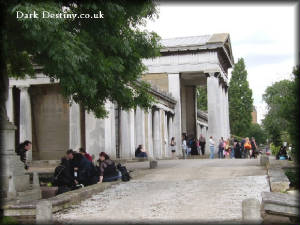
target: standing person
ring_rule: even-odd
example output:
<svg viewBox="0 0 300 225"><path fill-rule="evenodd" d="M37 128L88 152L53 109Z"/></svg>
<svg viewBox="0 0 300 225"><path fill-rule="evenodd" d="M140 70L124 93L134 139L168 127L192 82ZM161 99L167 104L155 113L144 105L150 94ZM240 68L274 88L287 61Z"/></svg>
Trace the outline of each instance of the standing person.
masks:
<svg viewBox="0 0 300 225"><path fill-rule="evenodd" d="M234 157L237 158L241 158L241 154L240 143L236 140L234 140Z"/></svg>
<svg viewBox="0 0 300 225"><path fill-rule="evenodd" d="M191 143L191 155L198 155L197 144L196 142L197 140L195 137L190 140L192 140Z"/></svg>
<svg viewBox="0 0 300 225"><path fill-rule="evenodd" d="M241 156L242 158L246 158L246 151L244 146L245 142L245 138L243 138L240 144L241 148Z"/></svg>
<svg viewBox="0 0 300 225"><path fill-rule="evenodd" d="M224 157L223 153L224 149L224 141L222 136L221 139L219 141L218 151L218 155L219 159L223 158Z"/></svg>
<svg viewBox="0 0 300 225"><path fill-rule="evenodd" d="M234 145L235 141L232 137L231 139L227 139L229 140L230 152L230 156L231 160L233 158L235 158L235 150Z"/></svg>
<svg viewBox="0 0 300 225"><path fill-rule="evenodd" d="M187 155L186 153L187 156L191 154L192 142L192 137L190 137L187 142Z"/></svg>
<svg viewBox="0 0 300 225"><path fill-rule="evenodd" d="M21 156L20 157L20 160L24 163L24 167L27 171L28 169L29 168L27 164L26 155L27 151L31 150L32 146L32 143L28 140L26 140L18 146L16 150L17 155Z"/></svg>
<svg viewBox="0 0 300 225"><path fill-rule="evenodd" d="M93 161L92 156L91 155L87 153L85 149L81 147L80 149L79 147L79 153L81 154L91 162Z"/></svg>
<svg viewBox="0 0 300 225"><path fill-rule="evenodd" d="M200 147L201 149L199 139L196 138L196 142L197 150L199 155L201 154L201 150Z"/></svg>
<svg viewBox="0 0 300 225"><path fill-rule="evenodd" d="M183 132L182 137L182 148L183 158L186 159L187 149L187 144L186 139L187 139L185 134Z"/></svg>
<svg viewBox="0 0 300 225"><path fill-rule="evenodd" d="M257 147L256 142L254 137L252 137L251 140L250 144L251 144L252 151L252 155L249 157L252 158L250 157L257 158Z"/></svg>
<svg viewBox="0 0 300 225"><path fill-rule="evenodd" d="M215 144L215 143L212 136L211 136L209 140L210 154L210 159L213 159L214 157L214 150L215 146L214 148Z"/></svg>
<svg viewBox="0 0 300 225"><path fill-rule="evenodd" d="M119 179L119 173L115 165L115 162L110 159L110 158L106 153L102 152L99 155L99 159L98 161L100 165L99 166L99 170L100 174L99 179L99 183L106 182L115 181Z"/></svg>
<svg viewBox="0 0 300 225"><path fill-rule="evenodd" d="M205 149L206 141L205 137L201 134L199 140L201 151L202 155L206 154L205 153Z"/></svg>
<svg viewBox="0 0 300 225"><path fill-rule="evenodd" d="M247 138L246 136L244 145L245 153L245 158L247 158L251 156L252 152L251 148L251 144L248 137Z"/></svg>
<svg viewBox="0 0 300 225"><path fill-rule="evenodd" d="M175 137L173 137L171 138L170 147L171 145L172 158L175 159L176 157L176 146Z"/></svg>

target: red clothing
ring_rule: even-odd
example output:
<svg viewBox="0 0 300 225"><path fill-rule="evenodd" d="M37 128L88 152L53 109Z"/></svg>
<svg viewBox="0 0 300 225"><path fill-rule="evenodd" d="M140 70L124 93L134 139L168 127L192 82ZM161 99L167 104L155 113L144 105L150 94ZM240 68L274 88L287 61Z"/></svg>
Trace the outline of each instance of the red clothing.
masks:
<svg viewBox="0 0 300 225"><path fill-rule="evenodd" d="M90 155L87 153L85 153L85 157L90 161L92 162L92 158L91 155Z"/></svg>

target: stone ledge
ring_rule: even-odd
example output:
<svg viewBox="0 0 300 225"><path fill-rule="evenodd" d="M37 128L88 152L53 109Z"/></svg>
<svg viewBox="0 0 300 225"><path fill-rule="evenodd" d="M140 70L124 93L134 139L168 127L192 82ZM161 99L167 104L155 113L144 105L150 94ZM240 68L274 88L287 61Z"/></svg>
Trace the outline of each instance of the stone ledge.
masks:
<svg viewBox="0 0 300 225"><path fill-rule="evenodd" d="M280 168L269 168L268 171L268 173L270 181L271 191L274 192L283 192L289 189L290 182L289 180L282 169Z"/></svg>
<svg viewBox="0 0 300 225"><path fill-rule="evenodd" d="M283 193L271 192L262 192L262 208L265 213L270 214L288 217L299 217L299 200L298 196L295 196Z"/></svg>
<svg viewBox="0 0 300 225"><path fill-rule="evenodd" d="M70 207L70 206L78 203L81 201L86 199L90 197L94 194L101 192L115 184L120 183L120 181L113 182L97 184L89 186L79 189L64 193L51 198L46 199L52 203L53 207L51 212L56 212L63 209ZM22 217L23 216L36 216L36 205L41 200L35 200L37 201L32 201L24 203L13 202L2 206L2 208L4 211L4 216Z"/></svg>

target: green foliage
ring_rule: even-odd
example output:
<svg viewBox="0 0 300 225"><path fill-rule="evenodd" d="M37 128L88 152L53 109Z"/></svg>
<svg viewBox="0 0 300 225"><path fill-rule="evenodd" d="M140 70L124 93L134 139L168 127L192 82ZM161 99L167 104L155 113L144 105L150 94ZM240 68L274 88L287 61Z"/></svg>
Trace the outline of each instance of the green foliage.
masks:
<svg viewBox="0 0 300 225"><path fill-rule="evenodd" d="M7 216L3 216L1 219L0 224L7 225L12 225L19 224L17 220L12 217Z"/></svg>
<svg viewBox="0 0 300 225"><path fill-rule="evenodd" d="M248 130L251 125L252 118L251 113L253 109L252 91L249 86L247 79L247 73L244 62L243 58L240 58L234 66L234 68L232 72L232 76L230 80L228 93L229 103L229 108L230 128L232 133L238 136L246 136Z"/></svg>
<svg viewBox="0 0 300 225"><path fill-rule="evenodd" d="M107 100L115 102L125 110L139 106L146 109L153 103L153 99L147 91L149 85L139 80L145 67L142 63L142 58L152 58L159 55L159 36L155 33L142 30L147 20L157 17L156 3L152 1L129 2L121 1L97 1L83 3L79 1L24 1L10 1L4 4L4 16L5 22L2 31L4 39L3 45L6 68L4 72L12 77L23 78L27 75L34 76L34 64L42 66L43 73L51 78L57 79L63 91L64 96L84 106L87 111L93 111L96 117L101 118L107 114L104 105ZM62 6L66 6L69 13L94 15L101 11L105 18L100 19L89 19L76 17L75 19L65 18L42 18L42 12L47 11L51 13L62 13ZM16 18L16 11L30 14L34 11L39 14L39 18L32 19Z"/></svg>
<svg viewBox="0 0 300 225"><path fill-rule="evenodd" d="M272 143L270 144L270 148L273 156L274 154L276 156L278 153L280 149L280 146L276 146L276 145Z"/></svg>
<svg viewBox="0 0 300 225"><path fill-rule="evenodd" d="M294 169L287 169L285 172L285 173L288 178L290 182L290 187L293 187L299 190L299 176L298 171L297 171Z"/></svg>
<svg viewBox="0 0 300 225"><path fill-rule="evenodd" d="M263 96L263 100L267 103L268 112L263 121L263 125L267 132L270 137L271 141L277 146L281 145L283 141L291 142L293 146L293 153L298 160L299 144L299 105L299 67L295 67L293 71L294 76L294 80L283 80L275 83L271 86L267 88Z"/></svg>
<svg viewBox="0 0 300 225"><path fill-rule="evenodd" d="M207 87L205 86L201 86L197 87L197 108L200 110L208 112L207 111Z"/></svg>
<svg viewBox="0 0 300 225"><path fill-rule="evenodd" d="M266 143L267 136L265 131L263 129L259 124L251 124L247 131L246 136L250 138L253 137L255 138L257 145L264 144Z"/></svg>

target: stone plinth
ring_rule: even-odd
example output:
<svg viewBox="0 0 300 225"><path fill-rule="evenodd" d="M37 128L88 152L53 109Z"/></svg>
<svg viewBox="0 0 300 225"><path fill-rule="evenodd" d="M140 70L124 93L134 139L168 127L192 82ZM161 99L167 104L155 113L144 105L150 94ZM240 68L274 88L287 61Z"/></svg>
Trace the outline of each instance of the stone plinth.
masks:
<svg viewBox="0 0 300 225"><path fill-rule="evenodd" d="M260 158L260 165L263 166L267 166L269 163L269 157L266 155L261 155Z"/></svg>
<svg viewBox="0 0 300 225"><path fill-rule="evenodd" d="M0 145L1 153L2 164L1 179L2 185L1 190L4 198L8 197L7 196L7 192L9 188L9 183L12 184L12 182L9 182L10 177L13 177L13 181L16 191L18 192L27 190L29 187L29 175L25 175L24 163L20 161L20 157L15 153L15 131L16 127L8 121L2 121L0 128L0 132L1 146Z"/></svg>
<svg viewBox="0 0 300 225"><path fill-rule="evenodd" d="M51 224L53 219L52 212L52 202L45 200L41 200L43 201L39 201L36 206L36 223L39 224Z"/></svg>
<svg viewBox="0 0 300 225"><path fill-rule="evenodd" d="M150 163L150 169L158 168L157 167L157 163L158 165L157 161L153 160L151 160Z"/></svg>
<svg viewBox="0 0 300 225"><path fill-rule="evenodd" d="M260 201L254 198L250 198L242 201L242 215L243 223L250 224L261 224L262 221L260 209Z"/></svg>

